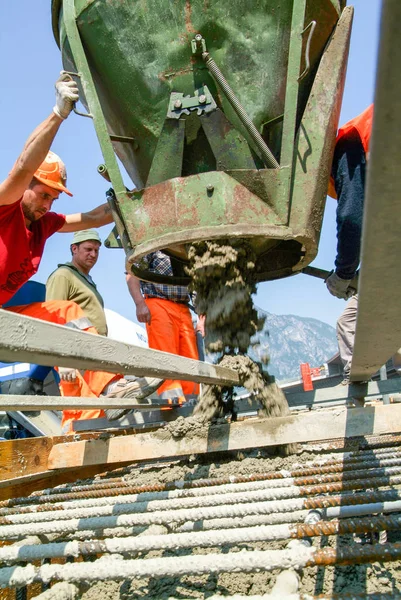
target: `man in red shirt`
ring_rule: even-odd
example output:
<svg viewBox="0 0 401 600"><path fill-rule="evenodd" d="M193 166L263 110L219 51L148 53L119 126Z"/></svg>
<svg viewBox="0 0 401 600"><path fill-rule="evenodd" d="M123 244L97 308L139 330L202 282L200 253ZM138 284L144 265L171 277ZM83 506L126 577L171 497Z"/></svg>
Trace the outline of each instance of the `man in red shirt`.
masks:
<svg viewBox="0 0 401 600"><path fill-rule="evenodd" d="M56 83L56 103L50 115L31 134L9 175L0 185L0 306L12 297L15 293L38 269L47 239L57 231L66 233L103 226L112 222L112 216L107 202L88 212L64 215L51 212L52 205L62 192L72 195L66 187L66 172L64 164L58 156L49 150L62 122L68 117L79 97L77 85L67 73L63 73ZM142 397L149 394L160 384L160 380L128 381L121 376L111 373L86 371L85 375L86 389L82 391L85 396L98 396L102 393L112 397ZM10 308L6 310L87 331L97 333L78 305L69 301L51 301Z"/></svg>

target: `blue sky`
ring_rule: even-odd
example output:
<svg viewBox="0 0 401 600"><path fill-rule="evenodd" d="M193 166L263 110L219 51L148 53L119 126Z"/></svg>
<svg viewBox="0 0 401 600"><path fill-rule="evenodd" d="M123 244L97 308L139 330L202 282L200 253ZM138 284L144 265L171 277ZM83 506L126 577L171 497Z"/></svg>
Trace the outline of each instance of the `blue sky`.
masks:
<svg viewBox="0 0 401 600"><path fill-rule="evenodd" d="M0 178L4 180L21 150L26 139L39 122L48 116L54 104L54 83L62 67L60 52L54 40L51 25L51 0L46 0L1 0L0 5L0 45L1 67L0 122L2 142L0 146ZM89 210L105 201L105 192L109 186L97 173L96 168L103 160L91 120L72 115L63 125L52 147L65 161L68 174L68 187L75 194L72 199L63 194L53 208L58 212L71 213ZM349 61L340 124L345 122L365 109L373 100L381 0L354 0L355 13ZM317 318L334 326L337 318L343 309L344 301L335 299L327 291L323 282L304 275L260 284L255 299L255 304L269 312L277 314L291 314ZM126 288L124 273L124 256L122 251L102 249L100 258L92 274L108 307L135 321L135 308ZM328 197L326 207L318 255L313 264L318 267L328 269L333 267L336 250L335 217L335 201ZM69 259L69 246L72 236L67 234L56 234L48 242L36 280L44 282L58 264ZM110 227L105 227L100 231L102 238L107 237Z"/></svg>

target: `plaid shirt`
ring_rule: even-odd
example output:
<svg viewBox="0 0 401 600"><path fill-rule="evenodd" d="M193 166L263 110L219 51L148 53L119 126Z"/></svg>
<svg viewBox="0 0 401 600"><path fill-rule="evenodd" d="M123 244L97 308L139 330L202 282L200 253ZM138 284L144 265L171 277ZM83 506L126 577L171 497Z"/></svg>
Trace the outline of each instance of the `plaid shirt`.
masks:
<svg viewBox="0 0 401 600"><path fill-rule="evenodd" d="M140 280L140 284L142 293L145 297L153 297L165 299L172 301L184 303L189 303L191 299L188 290L187 286L178 286L158 284L154 284ZM161 251L155 251L145 256L141 261L141 266L150 271L159 274L172 276L173 274L170 258Z"/></svg>

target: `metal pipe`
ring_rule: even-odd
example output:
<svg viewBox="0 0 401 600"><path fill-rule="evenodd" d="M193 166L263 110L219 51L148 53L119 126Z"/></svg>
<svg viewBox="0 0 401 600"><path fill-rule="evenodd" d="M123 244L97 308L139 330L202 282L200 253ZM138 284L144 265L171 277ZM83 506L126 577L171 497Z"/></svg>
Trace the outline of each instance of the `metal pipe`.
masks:
<svg viewBox="0 0 401 600"><path fill-rule="evenodd" d="M202 57L208 69L220 87L242 123L251 137L261 154L263 161L268 167L276 169L280 168L280 166L276 159L252 121L215 62L208 52L202 53Z"/></svg>

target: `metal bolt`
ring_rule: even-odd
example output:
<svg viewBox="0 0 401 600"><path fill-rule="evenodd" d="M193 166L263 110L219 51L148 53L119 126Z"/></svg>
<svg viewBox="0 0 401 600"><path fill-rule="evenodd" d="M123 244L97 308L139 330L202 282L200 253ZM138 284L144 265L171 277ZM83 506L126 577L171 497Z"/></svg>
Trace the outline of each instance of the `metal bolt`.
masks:
<svg viewBox="0 0 401 600"><path fill-rule="evenodd" d="M207 192L211 192L210 193L214 191L214 186L210 184L208 184L206 190L207 188Z"/></svg>
<svg viewBox="0 0 401 600"><path fill-rule="evenodd" d="M174 107L176 108L180 108L182 107L182 103L181 100L177 99L174 103Z"/></svg>
<svg viewBox="0 0 401 600"><path fill-rule="evenodd" d="M199 103L202 104L206 103L206 95L203 94L199 96Z"/></svg>

